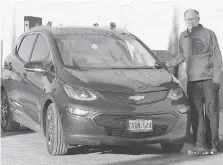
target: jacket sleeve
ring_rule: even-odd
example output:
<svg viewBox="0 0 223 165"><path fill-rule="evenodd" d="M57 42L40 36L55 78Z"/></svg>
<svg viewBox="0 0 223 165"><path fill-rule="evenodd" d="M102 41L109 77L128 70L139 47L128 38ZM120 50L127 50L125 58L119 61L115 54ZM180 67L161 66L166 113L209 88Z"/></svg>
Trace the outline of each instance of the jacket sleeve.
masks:
<svg viewBox="0 0 223 165"><path fill-rule="evenodd" d="M176 56L170 60L168 61L166 61L166 66L167 68L171 68L176 66L184 62L185 61L185 57L182 46L182 42L183 32L180 37L179 44L179 50Z"/></svg>
<svg viewBox="0 0 223 165"><path fill-rule="evenodd" d="M219 84L220 82L220 78L222 70L222 57L219 46L216 35L215 34L212 30L211 32L210 39L210 51L213 63L213 82Z"/></svg>

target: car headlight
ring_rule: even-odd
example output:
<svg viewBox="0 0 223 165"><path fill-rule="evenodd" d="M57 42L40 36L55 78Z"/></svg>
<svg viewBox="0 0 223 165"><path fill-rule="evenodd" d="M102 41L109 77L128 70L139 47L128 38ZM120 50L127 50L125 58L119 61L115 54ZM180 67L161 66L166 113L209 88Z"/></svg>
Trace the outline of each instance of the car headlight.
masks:
<svg viewBox="0 0 223 165"><path fill-rule="evenodd" d="M182 98L183 94L183 89L182 88L178 86L179 87L174 88L170 90L167 97L173 100L177 100L181 98Z"/></svg>
<svg viewBox="0 0 223 165"><path fill-rule="evenodd" d="M69 97L73 99L85 101L91 101L97 99L97 96L93 93L87 89L80 87L73 87L72 85L72 87L68 85L63 85L63 87L65 91L68 96Z"/></svg>
<svg viewBox="0 0 223 165"><path fill-rule="evenodd" d="M70 107L67 108L67 109L69 113L73 115L82 116L86 115L89 111L84 110L82 109Z"/></svg>

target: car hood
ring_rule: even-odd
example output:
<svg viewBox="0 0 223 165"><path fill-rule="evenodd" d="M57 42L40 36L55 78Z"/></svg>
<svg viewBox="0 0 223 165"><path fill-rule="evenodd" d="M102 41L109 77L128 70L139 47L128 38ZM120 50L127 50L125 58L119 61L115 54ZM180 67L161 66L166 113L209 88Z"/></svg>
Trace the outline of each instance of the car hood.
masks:
<svg viewBox="0 0 223 165"><path fill-rule="evenodd" d="M68 74L61 74L61 78L67 83L73 85L81 86L87 88L99 91L108 91L117 92L134 93L165 90L175 87L179 83L173 80L173 75L163 69L102 69L95 69L82 71L70 69L66 69Z"/></svg>

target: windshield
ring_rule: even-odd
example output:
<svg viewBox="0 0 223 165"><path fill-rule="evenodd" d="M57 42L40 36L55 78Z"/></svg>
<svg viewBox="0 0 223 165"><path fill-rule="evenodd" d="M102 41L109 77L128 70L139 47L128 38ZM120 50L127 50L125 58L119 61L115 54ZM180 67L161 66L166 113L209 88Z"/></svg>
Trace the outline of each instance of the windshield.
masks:
<svg viewBox="0 0 223 165"><path fill-rule="evenodd" d="M56 37L56 42L58 46L63 64L67 67L75 68L79 67L80 68L137 68L154 67L156 59L143 45L134 38L127 35L122 35L118 36L116 35L94 34L83 34L79 35L60 35Z"/></svg>

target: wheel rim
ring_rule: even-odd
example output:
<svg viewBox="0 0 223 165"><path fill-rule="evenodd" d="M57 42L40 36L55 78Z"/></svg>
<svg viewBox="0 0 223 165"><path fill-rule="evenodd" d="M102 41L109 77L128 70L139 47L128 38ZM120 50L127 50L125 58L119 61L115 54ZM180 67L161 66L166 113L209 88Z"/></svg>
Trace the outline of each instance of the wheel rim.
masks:
<svg viewBox="0 0 223 165"><path fill-rule="evenodd" d="M54 130L53 123L53 116L51 112L50 111L47 117L48 128L47 132L48 130L47 143L49 149L52 150L53 146L53 128Z"/></svg>
<svg viewBox="0 0 223 165"><path fill-rule="evenodd" d="M8 114L9 114L8 110L8 106L7 97L6 95L2 93L1 96L1 123L2 127L5 127L7 123L8 119Z"/></svg>

